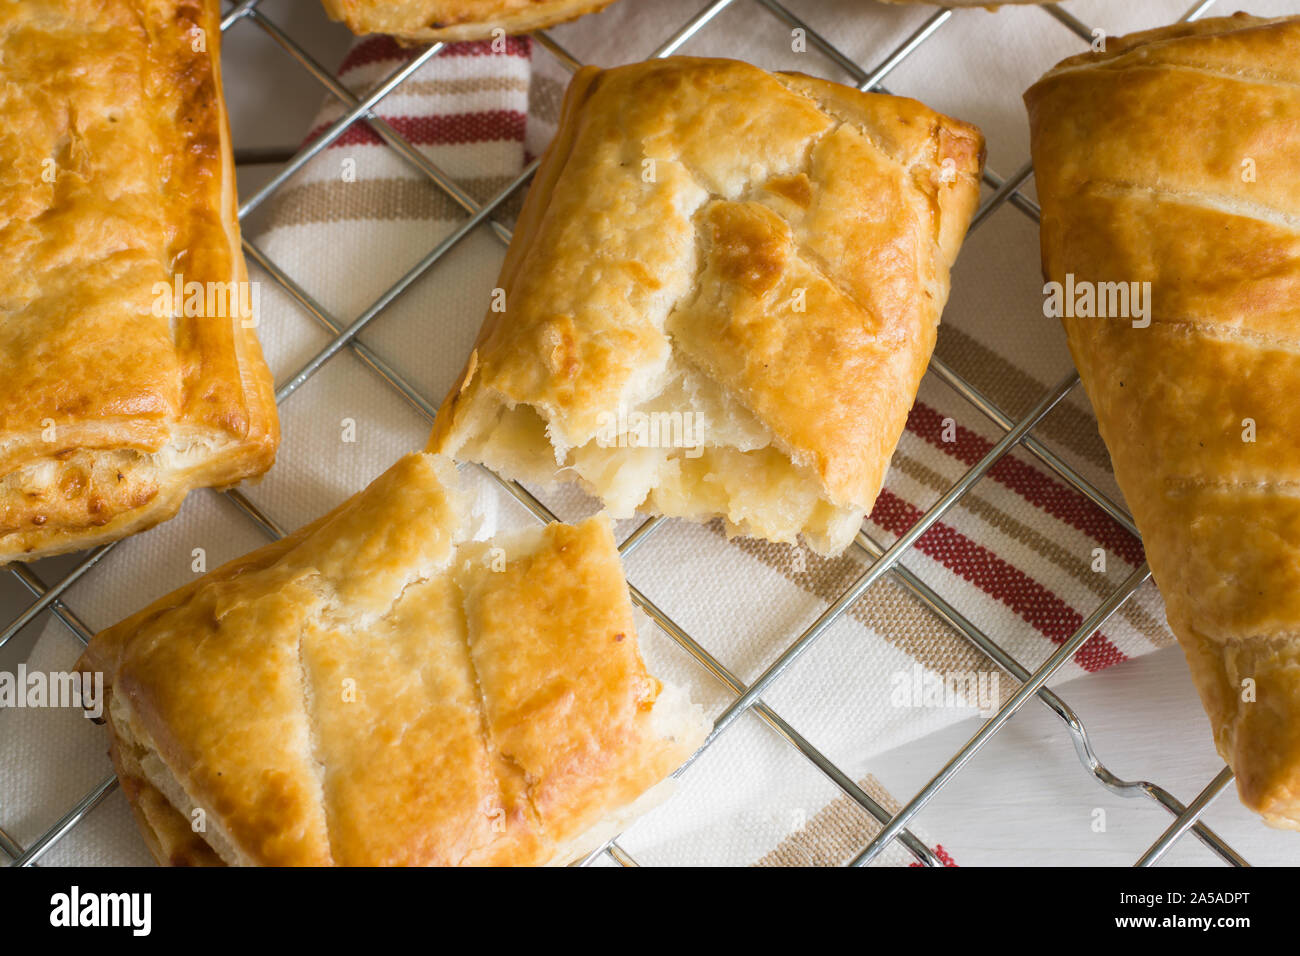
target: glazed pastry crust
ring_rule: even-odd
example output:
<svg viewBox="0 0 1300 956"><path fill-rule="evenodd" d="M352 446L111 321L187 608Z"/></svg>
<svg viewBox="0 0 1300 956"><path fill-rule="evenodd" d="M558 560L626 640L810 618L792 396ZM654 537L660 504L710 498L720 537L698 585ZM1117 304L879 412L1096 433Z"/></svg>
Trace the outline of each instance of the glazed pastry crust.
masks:
<svg viewBox="0 0 1300 956"><path fill-rule="evenodd" d="M1151 282L1151 326L1134 329L1131 319L1065 318L1070 347L1114 464L1116 476L1141 531L1148 559L1211 721L1218 749L1235 772L1242 801L1277 826L1300 827L1300 444L1300 404L1300 166L1300 18L1265 20L1238 14L1110 39L1105 52L1064 60L1026 93L1042 214L1043 273L1054 282ZM1253 679L1255 700L1242 700L1246 678ZM1255 441L1243 441L1248 418L1254 422Z"/></svg>
<svg viewBox="0 0 1300 956"><path fill-rule="evenodd" d="M872 506L933 348L953 260L978 199L983 143L978 131L905 98L870 94L798 74L772 74L736 61L673 57L611 69L580 70L569 87L558 132L531 186L498 281L505 308L489 311L464 373L440 407L429 450L476 460L528 481L577 476L620 518L637 509L696 518L725 517L731 530L790 542L801 530L817 550L841 551ZM699 456L680 445L662 454L628 442L613 448L606 428L625 411L685 411L704 424Z"/></svg>
<svg viewBox="0 0 1300 956"><path fill-rule="evenodd" d="M230 485L266 470L273 460L279 434L271 381L248 317L203 305L173 319L159 303L161 289L175 289L175 275L214 289L213 306L225 306L218 284L247 283L236 215L233 161L220 85L218 12L216 2L70 2L7 2L0 11L0 150L3 259L0 272L0 562L90 547L146 528L173 515L191 487Z"/></svg>
<svg viewBox="0 0 1300 956"><path fill-rule="evenodd" d="M504 29L508 35L520 34L572 20L607 7L613 0L322 0L329 17L344 23L357 35L379 33L419 42L480 40L490 38L496 29Z"/></svg>
<svg viewBox="0 0 1300 956"><path fill-rule="evenodd" d="M421 453L404 458L365 490L314 523L179 590L91 640L79 667L104 673L115 761L147 840L160 862L185 865L401 865L540 864L591 850L583 837L605 821L620 820L691 754L708 729L699 712L648 674L639 651L628 593L609 522L599 516L576 526L556 524L516 538L483 543L464 542L453 466L445 460ZM188 824L198 809L207 818L201 841Z"/></svg>

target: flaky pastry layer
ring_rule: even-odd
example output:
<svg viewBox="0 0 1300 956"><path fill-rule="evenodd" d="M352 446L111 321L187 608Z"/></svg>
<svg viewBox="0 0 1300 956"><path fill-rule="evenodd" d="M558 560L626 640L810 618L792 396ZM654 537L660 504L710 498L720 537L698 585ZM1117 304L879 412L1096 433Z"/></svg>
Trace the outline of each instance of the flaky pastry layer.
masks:
<svg viewBox="0 0 1300 956"><path fill-rule="evenodd" d="M874 502L931 352L954 258L977 201L983 148L978 131L905 98L870 94L798 74L772 74L736 61L671 58L607 70L583 69L569 87L558 132L531 186L500 275L497 292L465 370L440 407L429 448L528 481L577 478L619 518L639 510L698 519L723 516L733 532L792 542L800 532L820 552L846 547Z"/></svg>
<svg viewBox="0 0 1300 956"><path fill-rule="evenodd" d="M1300 826L1300 402L1300 82L1300 18L1267 20L1242 15L1202 20L1107 40L1107 50L1063 60L1026 93L1041 210L1043 269L1048 280L1081 288L1119 283L1148 302L1146 313L1064 318L1071 350L1114 464L1116 477L1142 534L1147 557L1208 714L1219 751L1235 772L1242 801L1276 826Z"/></svg>
<svg viewBox="0 0 1300 956"><path fill-rule="evenodd" d="M190 488L229 485L265 471L273 461L279 433L271 385L247 308L253 301L240 248L233 165L220 79L218 6L215 0L158 2L27 1L0 4L0 240L6 253L0 259L0 563L89 547L141 530L173 515Z"/></svg>
<svg viewBox="0 0 1300 956"><path fill-rule="evenodd" d="M600 517L487 542L467 542L454 470L447 460L419 453L407 457L327 516L274 544L232 562L93 638L79 667L104 673L115 764L151 848L163 863L187 865L525 865L568 860L597 847L609 829L665 792L659 786L700 744L709 726L683 693L652 678L641 659L626 582L608 520Z"/></svg>
<svg viewBox="0 0 1300 956"><path fill-rule="evenodd" d="M343 22L356 34L386 34L419 42L483 40L492 37L497 29L508 35L520 34L572 20L607 7L614 0L323 0L326 11L332 18Z"/></svg>

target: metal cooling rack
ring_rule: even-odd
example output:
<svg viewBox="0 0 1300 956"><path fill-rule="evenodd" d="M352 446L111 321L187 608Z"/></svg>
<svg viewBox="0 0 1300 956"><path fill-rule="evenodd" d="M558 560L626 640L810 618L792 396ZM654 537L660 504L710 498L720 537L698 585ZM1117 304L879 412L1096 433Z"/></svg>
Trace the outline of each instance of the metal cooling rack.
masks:
<svg viewBox="0 0 1300 956"><path fill-rule="evenodd" d="M751 709L881 826L851 865L866 865L895 839L923 866L942 865L935 852L907 829L913 818L1031 697L1036 697L1065 723L1084 769L1103 787L1123 797L1152 799L1173 817L1168 827L1136 863L1151 866L1189 831L1229 865L1247 866L1246 860L1198 818L1233 778L1227 766L1186 807L1158 784L1118 778L1097 758L1084 724L1067 703L1045 685L1058 669L1127 601L1151 573L1145 564L1133 571L1047 660L1031 672L899 562L902 556L1002 457L1018 444L1134 534L1137 530L1127 512L1029 433L1080 381L1073 372L1052 387L1022 419L1014 419L936 356L929 369L1003 431L1005 435L904 534L887 548L860 530L855 544L871 561L861 576L748 687L629 582L632 600L709 673L735 695L691 763ZM841 615L884 575L889 574L1021 687L902 809L892 815L760 698ZM354 320L346 324L332 315L245 237L244 251L332 336L332 341L275 391L277 403L283 402L334 356L347 347L431 423L437 407L356 337L380 313L475 228L484 223L508 244L511 230L489 217L537 170L537 160L491 200L480 205L373 111L377 104L444 47L440 42L422 51L359 99L258 8L259 0L243 0L227 10L220 25L224 34L243 21L265 32L343 104L346 113L295 155L238 209L241 220L264 203L294 173L356 123L365 123L406 161L447 193L468 214L466 220ZM709 25L725 8L753 1L788 28L801 28L814 48L853 77L860 89L887 93L882 80L950 20L953 11L939 8L914 33L870 70L856 63L776 0L713 0L661 44L652 56L668 56ZM61 599L64 592L114 550L112 543L92 550L61 580L48 585L26 564L7 568L35 596L31 604L0 631L0 647L48 608L85 644L93 633ZM110 774L29 847L20 846L0 828L0 848L18 866L32 865L77 825L118 785ZM1037 223L1039 206L1019 190L1033 172L1028 163L1005 178L986 168L983 181L993 190L973 218L972 234L1001 206L1008 203ZM237 490L222 492L271 539L284 535L282 527ZM542 522L556 520L552 512L520 484L492 476ZM1093 41L1091 29L1053 3L1040 9L1086 42ZM624 540L619 549L626 557L664 524L663 518L650 518ZM614 839L581 861L585 866L605 854L623 866L639 865ZM571 71L582 64L541 30L533 38ZM1182 18L1199 19L1215 1L1200 0Z"/></svg>

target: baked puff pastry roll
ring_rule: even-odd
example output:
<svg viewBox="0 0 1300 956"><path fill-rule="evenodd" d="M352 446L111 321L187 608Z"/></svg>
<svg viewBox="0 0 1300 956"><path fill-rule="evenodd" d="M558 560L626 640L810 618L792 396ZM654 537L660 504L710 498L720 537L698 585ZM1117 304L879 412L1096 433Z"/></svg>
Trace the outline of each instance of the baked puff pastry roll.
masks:
<svg viewBox="0 0 1300 956"><path fill-rule="evenodd" d="M571 476L599 495L616 518L638 510L702 520L721 515L733 532L790 542L800 533L821 553L837 553L851 541L875 499L932 350L953 261L978 199L983 146L979 131L906 98L867 93L799 74L772 74L735 61L672 57L608 70L582 69L568 90L558 132L532 183L480 334L464 371L440 407L429 448L531 482Z"/></svg>
<svg viewBox="0 0 1300 956"><path fill-rule="evenodd" d="M1069 344L1111 455L1117 479L1143 536L1147 557L1210 719L1218 749L1235 772L1241 799L1272 824L1300 829L1300 401L1300 19L1265 20L1241 15L1184 24L1110 40L1106 52L1065 59L1026 93L1042 218L1042 267L1063 301Z"/></svg>
<svg viewBox="0 0 1300 956"><path fill-rule="evenodd" d="M666 792L661 783L699 746L709 726L683 692L660 684L642 664L627 588L609 522L601 516L575 526L557 524L488 542L468 542L461 516L467 514L451 463L428 454L407 455L366 489L317 522L207 575L92 639L79 667L104 674L114 761L146 839L160 862L177 864L306 865L409 865L534 864L570 861L595 848Z"/></svg>
<svg viewBox="0 0 1300 956"><path fill-rule="evenodd" d="M357 35L380 33L418 42L479 40L490 38L498 28L511 35L524 33L572 20L607 7L613 0L322 0L329 17L344 23Z"/></svg>
<svg viewBox="0 0 1300 956"><path fill-rule="evenodd" d="M265 471L273 461L279 433L271 381L252 327L255 290L249 285L240 249L233 162L220 84L218 3L63 0L0 4L0 327L0 564L104 543L168 519L191 487L227 486Z"/></svg>

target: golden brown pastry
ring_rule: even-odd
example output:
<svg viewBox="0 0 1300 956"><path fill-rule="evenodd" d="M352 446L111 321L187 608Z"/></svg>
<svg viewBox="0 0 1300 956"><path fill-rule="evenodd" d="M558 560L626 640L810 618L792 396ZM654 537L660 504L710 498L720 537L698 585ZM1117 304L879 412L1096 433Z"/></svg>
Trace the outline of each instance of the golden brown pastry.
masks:
<svg viewBox="0 0 1300 956"><path fill-rule="evenodd" d="M1065 59L1026 93L1042 215L1042 263L1048 280L1075 288L1076 315L1063 318L1070 346L1167 607L1168 620L1184 647L1220 752L1235 772L1242 801L1277 826L1300 827L1300 401L1300 18L1264 20L1238 14L1111 39L1106 52ZM1150 306L1122 310L1121 282ZM1085 305L1086 288L1101 293L1105 308Z"/></svg>
<svg viewBox="0 0 1300 956"><path fill-rule="evenodd" d="M47 1L0 3L0 413L0 563L88 547L146 528L172 516L191 487L230 485L265 471L273 460L279 434L271 384L247 309L254 301L240 250L233 165L220 81L217 2Z"/></svg>
<svg viewBox="0 0 1300 956"><path fill-rule="evenodd" d="M502 29L509 35L520 34L572 20L607 7L614 0L322 0L329 17L344 23L357 35L379 33L419 42L483 40L492 37L494 29Z"/></svg>
<svg viewBox="0 0 1300 956"><path fill-rule="evenodd" d="M454 468L444 459L417 453L404 458L359 494L297 533L218 569L92 639L79 667L104 673L115 764L149 845L161 862L174 864L353 865L537 864L572 860L595 848L665 792L660 783L700 745L709 726L682 693L651 678L642 662L627 588L608 519L596 517L575 526L556 524L488 542L466 542Z"/></svg>
<svg viewBox="0 0 1300 956"><path fill-rule="evenodd" d="M983 148L979 132L909 99L868 93L798 74L772 74L736 61L674 57L602 71L585 67L569 87L558 132L529 190L485 323L463 374L440 407L429 448L530 482L572 476L601 496L616 518L643 511L700 519L723 516L733 532L792 542L800 532L822 553L843 550L872 506L933 348L954 258L977 201Z"/></svg>

